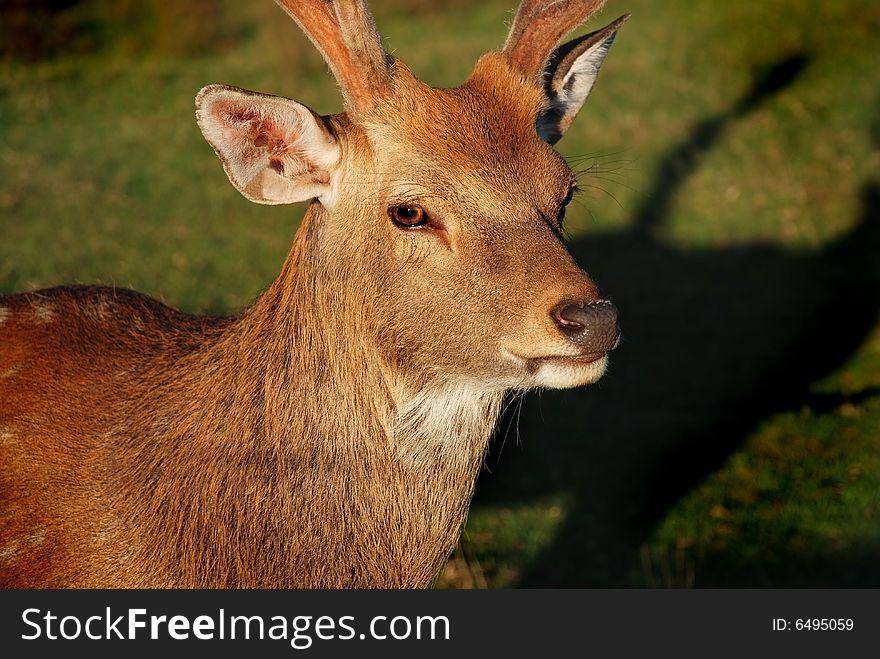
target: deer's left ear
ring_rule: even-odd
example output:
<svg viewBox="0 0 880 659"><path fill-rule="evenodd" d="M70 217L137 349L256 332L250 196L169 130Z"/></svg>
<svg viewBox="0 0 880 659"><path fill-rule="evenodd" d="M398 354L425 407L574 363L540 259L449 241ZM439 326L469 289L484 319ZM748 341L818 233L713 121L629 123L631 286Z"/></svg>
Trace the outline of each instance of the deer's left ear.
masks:
<svg viewBox="0 0 880 659"><path fill-rule="evenodd" d="M569 127L586 100L591 91L601 66L615 38L618 29L629 19L630 15L626 14L604 28L568 42L557 48L551 56L545 76L549 105L538 119L537 128L539 136L550 144L555 144Z"/></svg>

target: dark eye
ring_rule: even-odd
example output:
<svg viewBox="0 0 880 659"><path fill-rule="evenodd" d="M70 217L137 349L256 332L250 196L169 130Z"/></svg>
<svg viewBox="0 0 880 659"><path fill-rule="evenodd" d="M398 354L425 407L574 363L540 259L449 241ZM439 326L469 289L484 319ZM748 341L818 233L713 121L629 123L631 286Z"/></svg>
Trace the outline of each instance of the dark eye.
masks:
<svg viewBox="0 0 880 659"><path fill-rule="evenodd" d="M557 215L557 221L560 226L563 224L565 217L566 209L572 200L574 195L576 191L576 186L571 186L562 202L562 203Z"/></svg>
<svg viewBox="0 0 880 659"><path fill-rule="evenodd" d="M428 221L427 215L421 207L409 204L403 204L390 207L388 211L389 216L394 223L403 228L417 228L426 225Z"/></svg>

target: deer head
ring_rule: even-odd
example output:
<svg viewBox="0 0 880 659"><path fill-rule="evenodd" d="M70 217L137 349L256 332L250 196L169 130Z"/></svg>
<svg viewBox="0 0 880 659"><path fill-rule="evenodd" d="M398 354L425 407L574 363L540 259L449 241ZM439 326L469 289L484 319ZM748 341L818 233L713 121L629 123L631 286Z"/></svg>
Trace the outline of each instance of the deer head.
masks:
<svg viewBox="0 0 880 659"><path fill-rule="evenodd" d="M313 200L294 246L297 266L320 291L323 312L332 316L336 331L380 352L390 371L423 381L434 377L475 382L488 391L538 386L571 387L593 382L605 372L608 354L618 342L617 311L572 259L563 242L564 211L577 187L574 173L553 147L583 105L624 16L608 26L558 47L559 40L600 9L605 0L524 0L502 51L482 56L466 83L454 89L431 88L418 80L406 66L385 52L372 17L363 0L276 0L312 40L327 61L341 89L346 111L325 117L294 101L219 85L204 87L196 100L198 125L222 162L230 181L247 199L266 205Z"/></svg>

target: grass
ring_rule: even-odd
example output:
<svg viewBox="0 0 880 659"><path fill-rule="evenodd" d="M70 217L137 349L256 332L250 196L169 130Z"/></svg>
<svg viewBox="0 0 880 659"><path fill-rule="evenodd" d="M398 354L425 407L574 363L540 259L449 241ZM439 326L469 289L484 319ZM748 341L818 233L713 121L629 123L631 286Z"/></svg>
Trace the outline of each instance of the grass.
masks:
<svg viewBox="0 0 880 659"><path fill-rule="evenodd" d="M502 420L460 545L438 586L878 586L880 467L880 91L875 72L880 50L880 10L872 0L777 0L761 3L611 0L603 20L632 10L587 106L559 147L581 174L582 193L569 216L570 249L621 308L624 340L605 379L592 389L529 395ZM308 43L271 3L224 3L220 38L192 48L138 34L127 42L125 25L97 51L70 53L39 61L2 60L0 71L0 293L78 281L113 283L149 293L190 311L223 312L244 306L276 276L303 209L253 206L234 191L192 120L192 98L202 85L216 81L293 97L324 113L338 111L340 102L326 67ZM372 2L389 48L432 85L453 85L464 79L477 55L502 43L509 2L451 3L441 11L421 0Z"/></svg>

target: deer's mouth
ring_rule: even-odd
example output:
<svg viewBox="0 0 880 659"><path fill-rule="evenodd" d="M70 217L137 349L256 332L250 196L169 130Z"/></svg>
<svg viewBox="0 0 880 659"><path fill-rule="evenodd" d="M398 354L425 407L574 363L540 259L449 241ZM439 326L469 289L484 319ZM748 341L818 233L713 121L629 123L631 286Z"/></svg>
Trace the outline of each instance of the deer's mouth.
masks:
<svg viewBox="0 0 880 659"><path fill-rule="evenodd" d="M602 377L607 369L608 361L608 353L586 353L581 355L569 356L550 356L534 360L534 367L533 376L535 384L544 387L561 389L582 386L594 383Z"/></svg>
<svg viewBox="0 0 880 659"><path fill-rule="evenodd" d="M555 363L562 366L568 365L574 367L592 364L606 357L609 353L587 353L582 355L570 356L547 357L537 360L543 362Z"/></svg>
<svg viewBox="0 0 880 659"><path fill-rule="evenodd" d="M552 389L567 389L594 383L605 374L605 370L608 366L608 353L587 353L573 356L563 355L546 357L536 360L536 368L533 375L536 384L541 387L548 387Z"/></svg>
<svg viewBox="0 0 880 659"><path fill-rule="evenodd" d="M528 371L527 387L535 386L553 388L571 388L590 384L600 379L607 369L608 361L608 353L585 353L574 355L553 355L526 358L512 355Z"/></svg>

